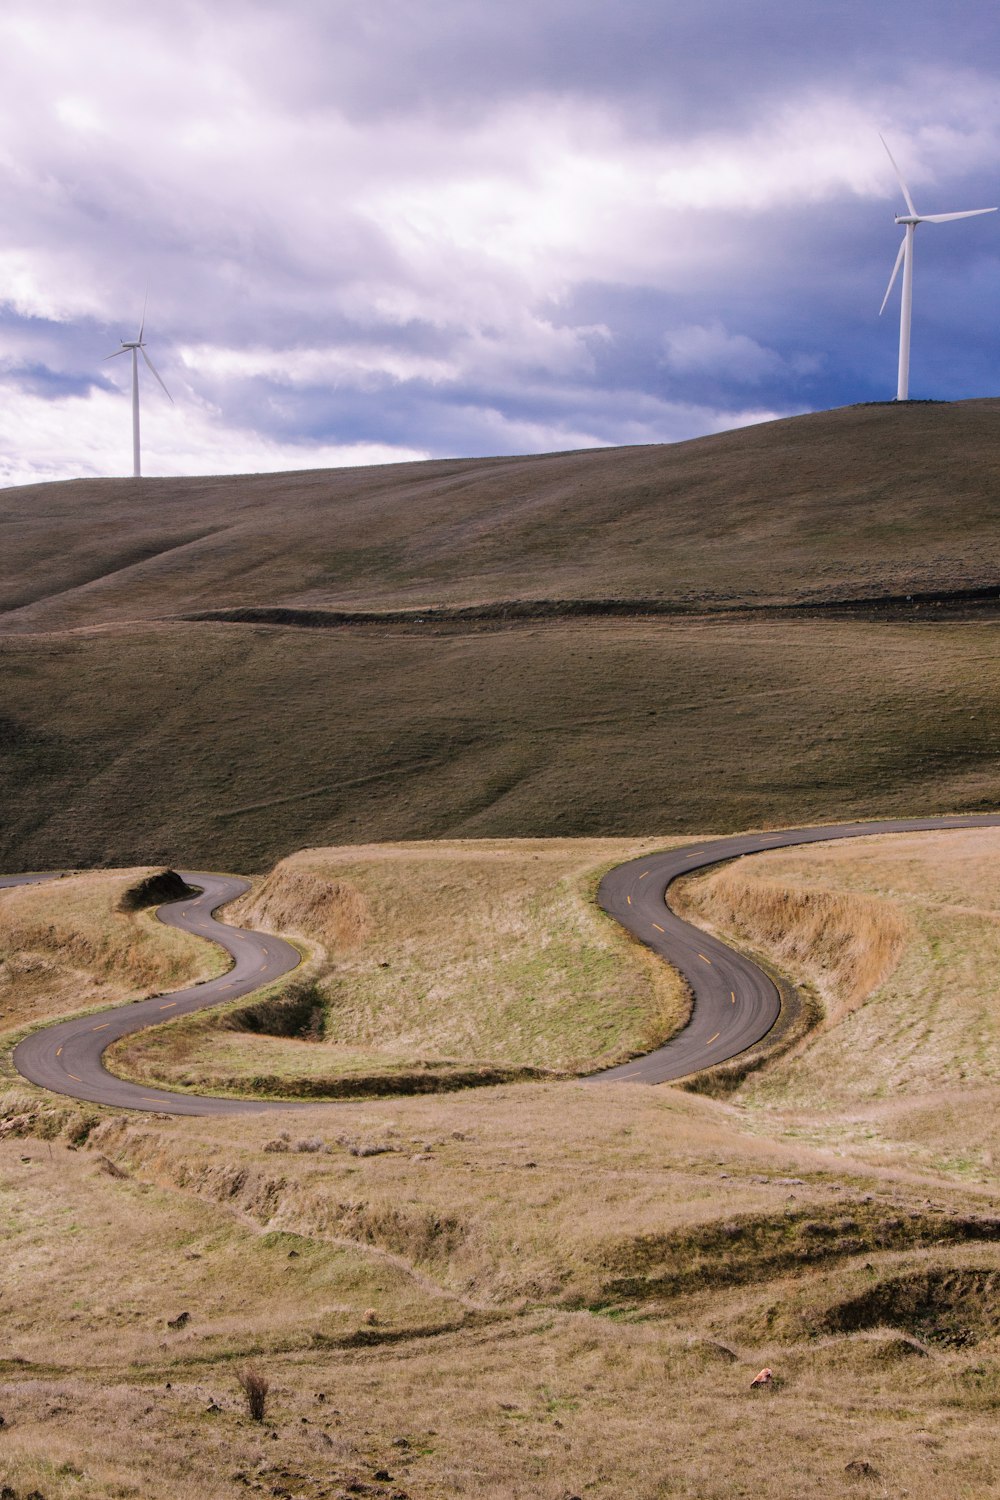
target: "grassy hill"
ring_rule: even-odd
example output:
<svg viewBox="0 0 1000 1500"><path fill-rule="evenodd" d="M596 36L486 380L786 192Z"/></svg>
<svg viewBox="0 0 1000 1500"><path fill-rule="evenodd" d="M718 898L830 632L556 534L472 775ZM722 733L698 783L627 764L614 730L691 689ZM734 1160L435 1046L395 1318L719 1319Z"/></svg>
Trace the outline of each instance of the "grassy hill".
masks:
<svg viewBox="0 0 1000 1500"><path fill-rule="evenodd" d="M621 836L866 814L993 806L1000 799L999 668L992 635L1000 556L1000 400L943 405L869 406L807 416L672 446L263 476L54 484L0 493L0 674L0 866L177 862L254 869L304 845L450 836L571 835ZM949 605L829 610L824 603L910 594L949 599ZM517 600L563 604L502 619ZM980 591L971 614L960 592ZM329 611L356 618L332 626Z"/></svg>
<svg viewBox="0 0 1000 1500"><path fill-rule="evenodd" d="M477 1500L592 1500L883 1495L969 1500L995 1494L996 1411L1000 1400L999 1032L994 994L1000 947L999 832L964 830L768 852L688 883L695 907L813 982L825 1017L810 1039L719 1100L668 1088L544 1081L432 1096L354 1101L234 1120L141 1117L55 1098L0 1069L0 1238L6 1271L0 1309L0 1483L21 1500L231 1500L251 1492L324 1500L346 1495ZM560 877L583 896L588 866L610 849L528 846L304 851L260 886L249 905L330 948L327 998L337 1037L297 1041L300 1051L351 1054L360 1013L346 1014L337 970L398 966L399 994L385 987L379 1045L417 1055L449 1025L461 1029L498 976L497 937L550 936L545 975L507 969L523 996L559 982L616 1011L622 992L563 962L582 936L578 902L551 897ZM138 871L4 893L0 937L25 961L50 959L47 933L78 914L143 957L173 965L172 933L114 911ZM890 966L852 963L844 940L816 946L817 916L828 940L889 925L899 935ZM237 1379L249 1362L270 1382L265 1422L249 1421ZM438 934L448 933L443 995L412 987ZM106 982L102 944L73 956L95 995ZM458 882L475 893L469 923L450 923ZM289 1040L257 1036L249 1070L269 1045L287 1067ZM543 1063L553 1034L543 1017L527 1055ZM317 879L340 885L338 910L317 901ZM568 1005L565 1023L588 1035L592 1017ZM8 1028L41 1014L33 1005L2 1022ZM774 1370L770 1386L749 1388L762 1365Z"/></svg>
<svg viewBox="0 0 1000 1500"><path fill-rule="evenodd" d="M678 444L512 458L439 461L328 471L192 479L77 481L0 492L4 547L0 570L0 604L5 629L58 628L239 606L399 608L514 599L647 598L681 604L770 602L995 584L1000 557L1000 399L949 404L864 406L799 417Z"/></svg>
<svg viewBox="0 0 1000 1500"><path fill-rule="evenodd" d="M155 1075L166 1087L283 1098L361 1097L572 1075L611 1065L656 1047L687 1022L691 995L677 973L630 937L596 907L593 896L603 870L649 849L642 841L528 839L417 843L306 850L279 863L257 888L228 909L227 920L301 941L308 964L248 1006L238 1003L129 1037L111 1055L112 1070L144 1081Z"/></svg>

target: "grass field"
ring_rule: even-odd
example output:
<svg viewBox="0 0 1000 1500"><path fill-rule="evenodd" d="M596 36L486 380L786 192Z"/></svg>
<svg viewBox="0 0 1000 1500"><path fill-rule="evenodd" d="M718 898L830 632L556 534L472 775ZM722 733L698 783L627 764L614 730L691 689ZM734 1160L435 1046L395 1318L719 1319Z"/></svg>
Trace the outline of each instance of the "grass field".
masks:
<svg viewBox="0 0 1000 1500"><path fill-rule="evenodd" d="M0 1033L10 1034L43 1019L88 1008L106 1006L159 989L177 988L221 973L228 961L222 951L188 934L164 926L148 911L122 911L122 898L151 871L140 869L67 876L46 884L0 889Z"/></svg>
<svg viewBox="0 0 1000 1500"><path fill-rule="evenodd" d="M636 838L669 831L722 832L753 825L992 807L1000 800L1000 667L995 624L721 620L556 622L483 633L364 629L327 632L229 625L152 625L112 631L0 638L8 733L0 774L5 816L0 834L0 865L10 868L169 863L257 871L304 846L425 838L588 835Z"/></svg>
<svg viewBox="0 0 1000 1500"><path fill-rule="evenodd" d="M548 1081L431 1097L343 1103L245 1121L172 1120L77 1107L16 1083L0 1102L0 1234L6 1274L0 1306L0 1478L21 1499L36 1489L49 1500L214 1500L249 1493L313 1496L611 1498L906 1495L919 1500L976 1500L998 1492L994 1423L1000 1403L1000 1200L993 1163L1000 1078L993 1016L1000 894L996 874L1000 833L965 831L771 852L690 884L686 897L767 950L777 909L787 927L824 936L815 964L784 930L781 950L827 998L829 1020L797 1054L776 1061L723 1102L674 1089ZM357 964L380 920L375 875L363 890L357 850L304 854L249 900L257 913L302 911L312 943ZM431 942L459 861L444 849L436 877L424 850L428 934L419 937L420 886L409 893L417 940ZM494 905L505 871L514 878L509 914L536 900L538 887L506 852L473 888ZM249 1421L236 1377L253 1360L272 1383L264 1423ZM384 851L390 911L415 871L413 851ZM869 964L836 938L861 926L892 951ZM564 844L548 865L557 880L574 866ZM313 902L320 879L340 888L337 900ZM748 1383L766 1364L775 1380L758 1393ZM484 925L479 937L492 956L497 927Z"/></svg>
<svg viewBox="0 0 1000 1500"><path fill-rule="evenodd" d="M1000 802L1000 673L996 653L1000 402L846 408L671 446L281 475L57 484L0 492L0 666L5 686L0 722L0 869L167 863L260 871L303 846L464 837L632 837L864 815L978 808ZM954 600L830 615L822 602L927 593L937 599L972 588L983 596L975 607ZM319 608L375 612L369 623L314 629L295 624ZM278 607L284 625L187 617ZM503 621L506 602L550 601L553 617ZM469 605L495 619L445 619L439 608ZM573 601L625 613L575 615ZM780 605L814 608L789 617Z"/></svg>
<svg viewBox="0 0 1000 1500"><path fill-rule="evenodd" d="M389 845L307 850L283 862L252 893L229 909L231 921L301 937L316 956L308 972L306 1003L278 1004L269 1020L265 1008L236 1003L218 1014L195 1017L123 1040L112 1052L112 1066L130 1076L198 1090L310 1095L451 1086L480 1072L485 1078L522 1069L557 1075L591 1071L649 1050L675 1032L688 1017L688 995L678 976L594 907L593 894L603 869L644 852L649 844L591 840L522 840ZM304 989L296 975L280 987L294 997Z"/></svg>
<svg viewBox="0 0 1000 1500"><path fill-rule="evenodd" d="M81 481L0 492L5 548L0 570L0 601L6 629L47 631L245 605L400 607L520 599L650 598L682 605L799 600L996 585L1000 401L854 407L755 426L685 443L514 458L436 461L347 470L192 479Z"/></svg>
<svg viewBox="0 0 1000 1500"><path fill-rule="evenodd" d="M0 1472L23 1495L36 1486L51 1500L72 1496L214 1497L285 1489L290 1495L605 1496L851 1495L859 1492L849 1464L870 1463L891 1493L947 1498L989 1494L998 1385L995 1358L1000 1273L991 1200L975 1190L747 1134L736 1110L669 1090L609 1088L597 1108L587 1085L563 1084L323 1111L264 1124L108 1120L79 1152L25 1136L0 1148L6 1266L0 1399L6 1422ZM272 1381L269 1417L260 1429L246 1419L235 1376L253 1358ZM776 1371L776 1387L757 1397L748 1382L764 1363ZM929 1307L918 1291L931 1276L945 1277L945 1292Z"/></svg>

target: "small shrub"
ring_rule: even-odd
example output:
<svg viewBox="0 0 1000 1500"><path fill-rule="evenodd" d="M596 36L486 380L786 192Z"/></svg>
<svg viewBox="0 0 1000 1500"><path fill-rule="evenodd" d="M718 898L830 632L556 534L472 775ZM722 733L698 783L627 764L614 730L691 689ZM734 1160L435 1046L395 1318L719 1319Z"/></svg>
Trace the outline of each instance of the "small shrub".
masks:
<svg viewBox="0 0 1000 1500"><path fill-rule="evenodd" d="M165 869L142 879L123 893L119 902L119 910L127 913L196 895L195 889L186 884L174 870Z"/></svg>
<svg viewBox="0 0 1000 1500"><path fill-rule="evenodd" d="M248 1365L236 1376L246 1399L248 1413L252 1420L260 1422L264 1419L267 1395L269 1390L269 1382L256 1365Z"/></svg>

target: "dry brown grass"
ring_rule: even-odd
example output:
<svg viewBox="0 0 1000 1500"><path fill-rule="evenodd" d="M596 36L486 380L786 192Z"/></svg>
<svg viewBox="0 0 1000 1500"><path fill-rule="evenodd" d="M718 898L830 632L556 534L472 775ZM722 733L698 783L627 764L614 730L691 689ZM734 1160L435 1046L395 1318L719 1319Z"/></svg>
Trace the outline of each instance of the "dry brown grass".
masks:
<svg viewBox="0 0 1000 1500"><path fill-rule="evenodd" d="M277 933L292 933L322 948L328 957L340 956L363 943L371 932L372 916L370 904L363 892L348 879L331 878L319 851L310 851L287 860L230 908L230 917L239 924Z"/></svg>
<svg viewBox="0 0 1000 1500"><path fill-rule="evenodd" d="M995 499L1000 471L996 400L907 407L888 404L812 414L681 443L498 459L456 460L283 474L132 481L94 480L5 491L0 501L5 537L0 593L7 628L49 631L223 606L349 604L396 606L518 598L654 597L700 606L707 601L790 599L995 582L998 557Z"/></svg>
<svg viewBox="0 0 1000 1500"><path fill-rule="evenodd" d="M455 1098L346 1106L285 1117L286 1153L265 1150L282 1132L282 1121L108 1120L80 1153L28 1137L0 1146L0 1189L15 1211L4 1220L5 1295L0 1305L0 1408L7 1418L0 1476L24 1490L37 1485L49 1500L236 1496L256 1483L315 1500L365 1484L372 1495L534 1497L689 1497L855 1495L848 1463L871 1461L896 1495L968 1500L988 1492L990 1432L1000 1394L995 1372L1000 1307L973 1327L956 1298L935 1328L901 1325L833 1334L828 1326L862 1291L944 1271L959 1279L1000 1271L997 1246L984 1242L936 1248L927 1241L988 1210L989 1198L962 1188L928 1181L746 1133L738 1110L667 1089L607 1088L563 1084ZM266 1422L247 1419L234 1374L251 1360L266 1368L271 1384ZM816 1253L797 1265L760 1256L760 1232L780 1243L791 1216ZM775 1387L758 1399L748 1382L763 1363L776 1370ZM977 1339L964 1347L948 1341L949 1312ZM890 1239L900 1221L920 1232L908 1247ZM296 1151L298 1140L320 1138L328 1149ZM762 1228L743 1242L733 1229L750 1221ZM394 1149L365 1156L349 1148L378 1143ZM97 1170L104 1155L127 1177ZM672 1286L662 1270L688 1273Z"/></svg>
<svg viewBox="0 0 1000 1500"><path fill-rule="evenodd" d="M227 961L221 951L187 934L165 927L149 912L125 912L118 909L123 894L149 871L143 869L75 875L39 885L14 887L0 891L0 1031L11 1031L47 1017L111 1003L153 990L179 987L221 972Z"/></svg>
<svg viewBox="0 0 1000 1500"><path fill-rule="evenodd" d="M484 840L307 850L285 861L231 911L234 920L296 935L315 952L310 991L326 1007L326 1037L320 1042L231 1030L232 1007L223 1016L172 1025L117 1045L114 1064L134 1076L197 1087L273 1092L338 1091L339 1080L360 1092L366 1078L378 1079L380 1092L442 1086L477 1069L530 1069L560 1073L592 1070L647 1050L673 1033L689 1013L686 990L675 974L595 909L592 898L599 870L643 851L649 844L591 840Z"/></svg>
<svg viewBox="0 0 1000 1500"><path fill-rule="evenodd" d="M887 1495L913 1500L979 1500L996 1492L995 1424L1000 1402L1000 1201L994 1173L968 1167L953 1146L975 1151L1000 1118L988 1047L968 1090L934 1083L950 1047L991 1011L1000 907L996 834L964 832L775 853L759 858L769 884L891 904L906 913L905 947L898 965L871 998L725 1104L674 1090L564 1082L430 1098L347 1104L242 1120L158 1119L96 1111L82 1150L81 1112L22 1085L0 1104L0 1121L17 1122L0 1148L0 1251L5 1269L0 1309L0 1481L51 1500L222 1500L256 1490L318 1500L360 1493L425 1500L522 1500L777 1497ZM878 1098L871 1084L899 1044L890 1022L918 1019L920 1043L901 1060L906 1088ZM265 1422L249 1420L234 1375L256 1362L271 1381ZM776 1374L766 1391L750 1391L750 1379L765 1364Z"/></svg>
<svg viewBox="0 0 1000 1500"><path fill-rule="evenodd" d="M872 903L906 928L902 951L869 998L797 1053L751 1078L736 1097L770 1133L782 1128L799 1139L860 1153L872 1161L913 1163L984 1184L993 1182L1000 1157L1000 1028L995 999L995 977L1000 968L1000 835L994 830L969 830L856 841L759 855L735 868L731 877L752 887L759 881L827 902ZM774 947L762 939L759 947L775 956L790 940L779 934ZM801 971L821 982L825 972L804 962Z"/></svg>
<svg viewBox="0 0 1000 1500"><path fill-rule="evenodd" d="M1000 666L995 623L922 625L815 620L570 620L484 632L410 628L331 631L151 623L68 635L0 636L0 664L8 726L0 726L1 867L8 869L162 862L189 868L263 870L305 846L411 839L606 836L624 838L953 809L977 810L1000 801Z"/></svg>
<svg viewBox="0 0 1000 1500"><path fill-rule="evenodd" d="M237 1373L237 1382L245 1397L248 1414L253 1421L260 1422L264 1420L270 1383L257 1365L249 1364Z"/></svg>
<svg viewBox="0 0 1000 1500"><path fill-rule="evenodd" d="M899 909L883 898L790 885L761 877L756 866L745 861L688 883L673 901L679 910L733 937L742 947L763 951L787 973L812 981L825 1002L824 1025L835 1025L858 1006L889 976L903 952L908 928Z"/></svg>
<svg viewBox="0 0 1000 1500"><path fill-rule="evenodd" d="M0 868L15 869L163 862L258 872L305 845L448 837L630 836L994 805L1000 797L1000 657L996 650L998 402L896 408L891 405L822 413L672 446L280 475L55 484L0 494L0 674L5 685L0 731ZM925 607L872 619L733 614L732 606L974 586L993 599L977 623L949 623ZM655 601L682 614L529 620L510 628L427 618L425 608L505 599ZM409 608L417 618L328 630L186 620L217 609L280 606L294 612L320 607Z"/></svg>

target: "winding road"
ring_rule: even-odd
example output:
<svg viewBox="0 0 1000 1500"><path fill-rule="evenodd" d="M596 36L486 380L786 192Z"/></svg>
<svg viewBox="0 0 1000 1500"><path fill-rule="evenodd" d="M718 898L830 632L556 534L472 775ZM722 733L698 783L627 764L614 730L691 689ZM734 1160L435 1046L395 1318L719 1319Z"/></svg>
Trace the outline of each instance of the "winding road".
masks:
<svg viewBox="0 0 1000 1500"><path fill-rule="evenodd" d="M586 1082L626 1081L653 1084L676 1080L730 1059L765 1037L780 1014L780 997L771 979L748 958L677 916L665 901L668 888L677 877L732 859L772 849L885 834L1000 827L999 814L850 823L758 833L708 840L630 861L608 872L599 886L598 902L605 911L680 971L691 987L694 1001L690 1023L665 1045L640 1058L590 1076ZM176 992L67 1021L30 1034L13 1050L14 1065L25 1078L54 1092L115 1107L185 1115L222 1115L317 1107L315 1102L252 1101L182 1094L129 1082L113 1075L103 1065L102 1056L109 1044L137 1030L252 992L297 966L299 952L277 937L228 926L214 919L214 911L249 888L246 880L182 871L183 880L201 893L158 908L159 920L219 943L234 959L234 966L219 978ZM52 877L23 876L0 879L0 888Z"/></svg>
<svg viewBox="0 0 1000 1500"><path fill-rule="evenodd" d="M233 967L218 978L180 990L56 1024L26 1036L13 1050L13 1064L25 1078L54 1092L117 1107L195 1116L259 1112L296 1107L279 1101L250 1101L189 1095L134 1083L117 1077L105 1068L101 1057L109 1045L132 1032L251 993L299 965L300 952L280 938L226 925L214 919L216 909L249 890L249 882L235 877L181 871L181 878L200 894L161 906L156 913L162 922L220 944L234 960ZM0 886L26 883L25 878L0 879Z"/></svg>
<svg viewBox="0 0 1000 1500"><path fill-rule="evenodd" d="M765 1037L780 1013L780 997L771 979L749 959L676 915L665 902L667 888L678 877L728 860L772 849L876 835L1000 827L1000 814L860 822L749 834L702 842L631 861L610 871L599 884L598 901L604 910L679 970L693 991L694 1003L689 1024L660 1049L592 1076L590 1081L630 1081L655 1084L676 1080L728 1060Z"/></svg>

